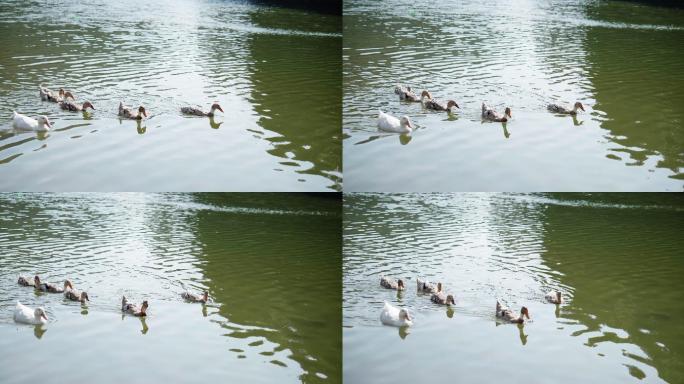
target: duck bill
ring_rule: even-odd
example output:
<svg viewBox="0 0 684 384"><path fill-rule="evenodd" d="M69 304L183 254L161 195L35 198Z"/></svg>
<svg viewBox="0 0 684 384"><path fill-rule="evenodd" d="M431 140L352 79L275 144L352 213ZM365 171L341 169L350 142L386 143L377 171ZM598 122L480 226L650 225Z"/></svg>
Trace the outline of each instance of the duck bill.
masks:
<svg viewBox="0 0 684 384"><path fill-rule="evenodd" d="M584 107L581 105L578 107L583 111L585 111Z"/></svg>
<svg viewBox="0 0 684 384"><path fill-rule="evenodd" d="M48 317L44 314L41 314L41 317L45 319L47 321L48 321Z"/></svg>
<svg viewBox="0 0 684 384"><path fill-rule="evenodd" d="M224 113L224 110L219 106L217 106L217 109L223 113Z"/></svg>

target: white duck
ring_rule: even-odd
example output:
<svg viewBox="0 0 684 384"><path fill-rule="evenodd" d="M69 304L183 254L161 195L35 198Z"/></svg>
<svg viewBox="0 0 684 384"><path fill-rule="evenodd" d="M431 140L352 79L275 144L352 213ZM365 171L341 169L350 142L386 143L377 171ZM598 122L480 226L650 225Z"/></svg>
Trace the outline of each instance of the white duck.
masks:
<svg viewBox="0 0 684 384"><path fill-rule="evenodd" d="M411 319L410 315L407 309L395 307L391 305L385 301L383 310L382 311L380 317L381 322L385 325L401 327L407 326L411 326L413 323Z"/></svg>
<svg viewBox="0 0 684 384"><path fill-rule="evenodd" d="M548 104L547 109L551 112L562 114L565 114L576 115L578 110L580 109L585 112L583 105L579 102L575 102L573 108L570 108L556 104Z"/></svg>
<svg viewBox="0 0 684 384"><path fill-rule="evenodd" d="M14 313L14 321L21 323L32 324L38 325L47 323L48 319L44 309L41 307L36 308L35 310L22 304L18 300Z"/></svg>
<svg viewBox="0 0 684 384"><path fill-rule="evenodd" d="M395 117L385 113L379 110L377 125L378 128L383 131L406 134L404 133L410 133L414 130L410 120L408 116L402 116L400 120Z"/></svg>
<svg viewBox="0 0 684 384"><path fill-rule="evenodd" d="M12 119L14 128L20 130L26 130L44 132L48 131L52 127L49 120L46 116L38 116L37 120L13 111Z"/></svg>
<svg viewBox="0 0 684 384"><path fill-rule="evenodd" d="M507 122L509 117L511 119L511 109L507 106L503 115L502 115L486 105L485 103L482 103L482 118L488 120L498 122Z"/></svg>
<svg viewBox="0 0 684 384"><path fill-rule="evenodd" d="M563 303L562 295L560 291L552 290L545 295L545 299L549 302L555 304L559 304Z"/></svg>

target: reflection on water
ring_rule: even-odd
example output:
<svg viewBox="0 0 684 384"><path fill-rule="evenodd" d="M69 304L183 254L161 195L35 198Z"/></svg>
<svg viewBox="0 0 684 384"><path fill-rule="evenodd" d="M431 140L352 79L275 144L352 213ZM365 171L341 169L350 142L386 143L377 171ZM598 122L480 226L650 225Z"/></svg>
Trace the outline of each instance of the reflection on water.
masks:
<svg viewBox="0 0 684 384"><path fill-rule="evenodd" d="M3 79L0 85L0 98L8 118L13 109L30 116L46 114L55 125L44 151L34 152L36 142L21 142L35 133L12 133L9 118L0 123L0 158L1 189L93 189L120 190L121 183L132 183L130 190L179 190L192 183L194 190L320 190L339 189L341 184L339 143L340 89L340 16L303 10L260 6L242 2L222 2L200 3L181 0L170 3L156 0L142 4L128 2L108 3L95 13L88 2L53 2L49 8L37 3L11 2L4 5L0 21L0 42L4 48L0 56ZM38 99L38 84L53 88L66 87L80 100L92 100L98 109L84 114L61 111L56 104ZM206 108L213 101L218 101L226 111L216 119L185 119L178 110L181 106L198 104ZM150 116L146 122L117 121L117 104L122 101L129 105L144 105ZM82 176L84 167L101 169L101 175ZM200 169L187 167L187 163L201 164ZM59 134L68 126L70 134Z"/></svg>
<svg viewBox="0 0 684 384"><path fill-rule="evenodd" d="M267 382L341 383L341 348L339 315L341 311L340 253L340 195L250 194L0 194L0 289L5 292L0 301L0 382L19 382L29 367L40 366L43 374L74 381L98 372L104 382L119 382L127 376L112 367L126 366L139 374L140 380ZM38 274L50 283L69 278L78 290L86 290L91 300L87 305L67 300L60 294L42 293L15 283L18 275ZM16 299L30 306L45 306L50 320L47 325L23 332L30 327L15 324L12 317ZM121 314L121 295L138 304L147 299L150 304L147 318ZM74 360L84 362L79 370L64 370L64 365L50 357L67 349ZM209 290L209 304L186 303L180 296L183 291L198 292ZM40 341L40 348L16 350L15 346L32 343ZM201 373L190 367L203 366Z"/></svg>
<svg viewBox="0 0 684 384"><path fill-rule="evenodd" d="M683 272L679 252L683 246L679 228L684 224L684 201L679 195L641 194L550 194L528 195L477 194L345 194L343 286L344 373L346 380L364 382L363 377L384 377L380 382L414 381L428 374L437 381L458 375L463 381L490 381L502 377L521 382L542 378L555 382L583 381L621 382L644 377L651 381L681 382L683 365L678 357L684 348L675 313L683 313L677 282ZM384 300L410 309L414 322L409 336L380 324L378 317ZM414 278L439 281L456 297L456 305L448 309L431 303L428 295L416 293ZM499 323L493 313L497 298L512 308L529 307L532 321L523 325ZM409 289L400 294L380 288L377 281L382 274L406 279ZM551 289L561 289L567 302L561 305L546 304L543 295ZM429 350L430 354L418 355L416 350ZM384 346L381 355L372 346Z"/></svg>
<svg viewBox="0 0 684 384"><path fill-rule="evenodd" d="M489 2L464 1L453 7L418 7L411 1L374 2L355 0L346 2L343 57L344 81L345 185L352 191L555 190L681 190L682 149L681 106L683 101L680 46L684 43L684 9L668 10L626 2L570 2L559 1ZM411 85L416 90L428 89L438 99L454 98L462 109L452 116L427 110L418 103L401 103L392 91L396 83ZM396 116L409 115L418 128L408 146L393 140L370 140L378 134L375 124L378 108ZM498 110L510 105L514 117L505 125L481 123L480 110L482 101ZM546 110L547 103L570 103L581 100L587 111L576 117L554 115ZM387 164L401 164L402 172L387 172Z"/></svg>

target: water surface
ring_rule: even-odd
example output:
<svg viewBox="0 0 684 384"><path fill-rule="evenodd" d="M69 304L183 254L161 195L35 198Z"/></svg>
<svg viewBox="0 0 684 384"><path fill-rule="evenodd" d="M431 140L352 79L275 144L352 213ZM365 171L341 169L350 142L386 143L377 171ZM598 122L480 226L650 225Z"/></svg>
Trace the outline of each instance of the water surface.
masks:
<svg viewBox="0 0 684 384"><path fill-rule="evenodd" d="M237 191L309 191L337 190L341 189L340 113L341 109L340 16L297 9L260 6L234 1L152 1L144 2L110 2L60 1L49 4L13 1L0 4L0 116L0 190L32 190ZM55 89L62 87L72 90L79 101L90 99L97 110L88 114L62 112L55 104L39 101L38 84ZM30 116L47 114L56 127L47 136L11 131L12 109ZM120 121L116 115L120 100L130 105L144 104L151 118L138 125L135 121ZM214 119L185 117L179 113L180 106L197 104L206 110L216 100L225 110Z"/></svg>
<svg viewBox="0 0 684 384"><path fill-rule="evenodd" d="M343 64L344 94L343 128L346 186L349 191L607 191L682 191L684 184L684 82L684 9L661 8L620 1L470 1L446 3L438 7L403 0L383 1L345 0ZM408 84L419 91L427 88L438 100L455 99L462 110L452 115L424 110L419 103L401 103L392 90L396 83ZM378 108L397 116L408 114L419 129L410 136L379 134L375 126ZM505 106L511 106L513 118L508 124L481 122L480 115L482 101L502 112ZM546 112L547 103L572 103L579 99L587 109L575 119Z"/></svg>
<svg viewBox="0 0 684 384"><path fill-rule="evenodd" d="M497 382L540 382L569 383L682 382L684 378L684 331L680 325L684 307L681 300L683 272L681 230L684 223L684 200L679 195L645 194L546 194L534 195L467 194L346 194L344 198L343 307L344 378L347 383L385 383L430 381ZM378 319L384 301L409 308L416 322L408 331L382 325ZM416 293L416 277L442 282L457 300L451 309L430 303L429 296ZM518 310L523 305L528 307L533 321L523 326L497 323L494 313L496 297ZM406 279L408 289L401 294L378 286L381 274ZM543 297L552 288L564 292L568 302L559 306L545 303Z"/></svg>
<svg viewBox="0 0 684 384"><path fill-rule="evenodd" d="M94 376L102 383L145 382L341 383L341 352L340 197L279 194L176 195L136 194L0 194L0 331L0 381L4 383L35 381L35 371L50 381L79 382ZM60 294L40 294L15 282L19 274L30 275L38 273L45 281L58 282L67 278L89 293L90 301L86 306L65 300ZM47 325L36 327L14 323L12 317L16 300L31 306L44 305L50 320ZM149 300L149 315L145 320L120 314L121 295L138 303ZM206 289L213 300L206 306L184 302L179 296L182 291L200 292Z"/></svg>

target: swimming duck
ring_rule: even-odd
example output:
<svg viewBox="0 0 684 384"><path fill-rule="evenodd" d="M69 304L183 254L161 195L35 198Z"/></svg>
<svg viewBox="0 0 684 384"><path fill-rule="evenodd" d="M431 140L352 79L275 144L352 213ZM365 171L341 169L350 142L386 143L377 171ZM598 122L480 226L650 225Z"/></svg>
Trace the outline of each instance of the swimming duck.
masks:
<svg viewBox="0 0 684 384"><path fill-rule="evenodd" d="M186 300L193 302L206 303L208 300L208 291L205 290L202 295L197 295L187 292L182 293L181 296Z"/></svg>
<svg viewBox="0 0 684 384"><path fill-rule="evenodd" d="M46 88L39 86L39 91L41 100L45 101L56 102L60 102L69 98L76 100L70 91L66 91L62 88L59 89L58 93L55 94L54 92Z"/></svg>
<svg viewBox="0 0 684 384"><path fill-rule="evenodd" d="M505 110L504 115L502 115L485 105L485 103L482 103L482 118L488 120L498 122L504 122L508 121L508 118L511 118L511 109L507 106Z"/></svg>
<svg viewBox="0 0 684 384"><path fill-rule="evenodd" d="M523 306L520 311L520 315L518 316L510 309L501 305L497 299L496 308L496 316L506 321L513 323L524 323L525 317L530 320L529 312L527 308Z"/></svg>
<svg viewBox="0 0 684 384"><path fill-rule="evenodd" d="M389 132L400 133L404 134L406 133L410 133L414 130L410 120L408 116L402 116L400 120L395 117L385 113L379 110L379 114L377 123L377 127L381 130Z"/></svg>
<svg viewBox="0 0 684 384"><path fill-rule="evenodd" d="M545 298L548 302L556 304L561 304L563 301L561 292L559 291L552 290L545 295Z"/></svg>
<svg viewBox="0 0 684 384"><path fill-rule="evenodd" d="M582 111L586 111L585 110L582 104L582 103L576 101L572 109L569 108L565 106L563 106L556 104L549 104L547 107L548 110L555 113L564 114L576 115L578 110L581 109Z"/></svg>
<svg viewBox="0 0 684 384"><path fill-rule="evenodd" d="M448 113L452 113L452 107L460 108L454 100L448 100L446 104L445 103L432 98L432 96L429 91L424 90L421 95L421 99L424 106L428 109L439 111L447 111Z"/></svg>
<svg viewBox="0 0 684 384"><path fill-rule="evenodd" d="M129 303L125 296L122 296L122 312L128 313L138 317L142 317L146 316L146 311L148 307L148 303L146 300L142 302L141 308L134 304Z"/></svg>
<svg viewBox="0 0 684 384"><path fill-rule="evenodd" d="M64 295L67 299L74 301L79 301L82 303L86 302L84 301L89 301L89 298L87 292L83 291L78 291L74 289L69 289L65 290Z"/></svg>
<svg viewBox="0 0 684 384"><path fill-rule="evenodd" d="M52 127L49 120L47 116L39 116L35 119L29 117L13 111L12 119L14 128L20 130L29 130L33 131L44 132L48 131Z"/></svg>
<svg viewBox="0 0 684 384"><path fill-rule="evenodd" d="M74 111L77 112L86 110L88 108L95 109L93 105L90 101L86 101L82 104L79 105L79 104L73 101L64 100L59 103L61 109L70 111Z"/></svg>
<svg viewBox="0 0 684 384"><path fill-rule="evenodd" d="M205 112L199 108L193 107L183 107L181 108L181 112L185 114L200 116L213 117L215 113L215 110L220 110L218 111L224 112L223 110L218 103L215 102L211 107L210 112Z"/></svg>
<svg viewBox="0 0 684 384"><path fill-rule="evenodd" d="M380 318L381 322L385 325L400 327L409 326L413 324L409 313L407 309L395 307L391 305L385 301L383 309L381 313Z"/></svg>
<svg viewBox="0 0 684 384"><path fill-rule="evenodd" d="M34 284L33 280L29 277L19 276L18 280L18 284L22 286L34 286Z"/></svg>
<svg viewBox="0 0 684 384"><path fill-rule="evenodd" d="M34 278L34 284L37 289L44 292L57 293L62 293L68 288L73 289L73 285L69 280L65 280L63 288L60 288L56 285L49 283L41 283L40 279L37 274Z"/></svg>
<svg viewBox="0 0 684 384"><path fill-rule="evenodd" d="M412 93L411 87L405 87L400 85L396 85L395 88L394 92L399 95L399 99L402 101L416 102L420 102L421 98L418 96L413 92Z"/></svg>
<svg viewBox="0 0 684 384"><path fill-rule="evenodd" d="M118 115L125 118L138 120L143 119L143 115L147 118L147 114L145 108L141 105L136 112L130 107L124 105L121 100L119 107Z"/></svg>
<svg viewBox="0 0 684 384"><path fill-rule="evenodd" d="M443 292L436 292L431 295L431 301L437 304L446 305L455 305L455 301L453 295L450 294L448 295Z"/></svg>
<svg viewBox="0 0 684 384"><path fill-rule="evenodd" d="M405 288L402 280L398 278L398 281L396 281L392 278L383 276L380 281L380 285L385 288L397 290L402 290Z"/></svg>
<svg viewBox="0 0 684 384"><path fill-rule="evenodd" d="M17 301L14 313L14 321L21 323L32 324L38 325L47 323L48 318L44 309L40 307L33 309L24 305Z"/></svg>
<svg viewBox="0 0 684 384"><path fill-rule="evenodd" d="M434 293L441 292L442 288L442 286L441 282L436 284L432 283L428 281L423 281L419 279L416 280L417 284L418 291L423 292Z"/></svg>

